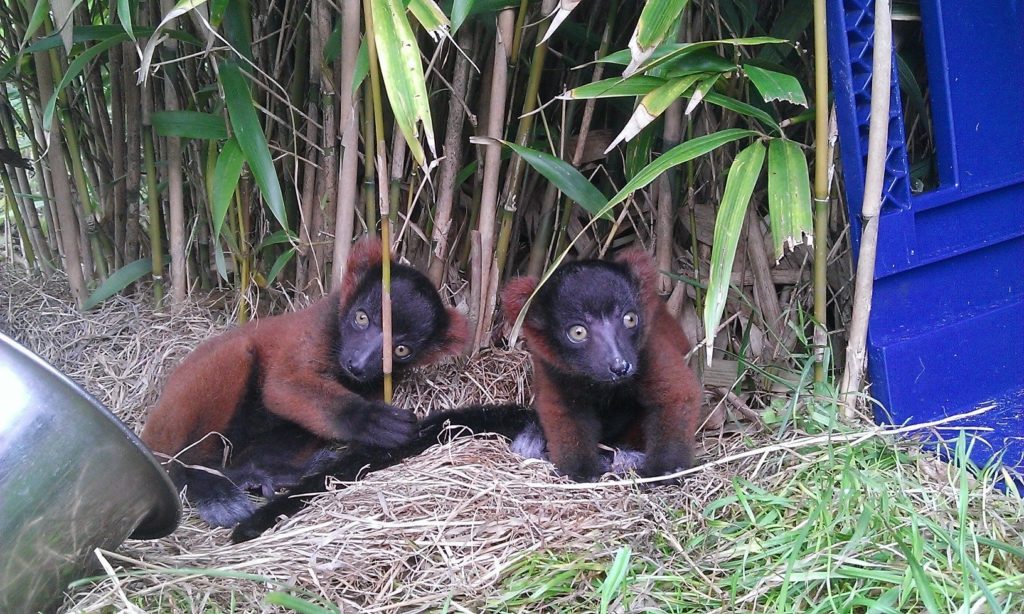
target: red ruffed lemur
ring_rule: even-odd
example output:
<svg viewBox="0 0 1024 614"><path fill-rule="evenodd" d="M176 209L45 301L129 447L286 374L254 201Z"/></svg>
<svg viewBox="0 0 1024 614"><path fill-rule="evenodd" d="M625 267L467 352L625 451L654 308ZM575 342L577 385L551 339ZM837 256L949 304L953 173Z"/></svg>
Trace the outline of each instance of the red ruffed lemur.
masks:
<svg viewBox="0 0 1024 614"><path fill-rule="evenodd" d="M256 509L247 491L254 489L266 497L298 483L305 476L320 472L335 459L331 441L353 442L385 450L405 445L418 434L414 413L382 402L383 340L381 317L381 249L378 241L364 239L352 247L341 289L297 312L259 319L202 343L172 372L156 405L150 411L141 437L160 456L177 487L183 488L202 519L214 526L231 526L248 517ZM445 306L426 276L406 265L391 265L394 371L430 364L447 355L457 354L465 344L467 324L463 315Z"/></svg>
<svg viewBox="0 0 1024 614"><path fill-rule="evenodd" d="M515 321L536 289L522 325L533 362L534 412L517 405L475 406L437 413L420 422L416 437L406 446L389 449L361 447L334 459L321 475L309 477L293 489L291 497L276 497L236 528L231 539L240 542L254 537L273 525L279 515L290 515L305 505L304 498L323 489L326 474L351 482L363 473L393 465L432 446L448 426L463 426L476 433L497 433L513 439L512 450L525 456L550 459L559 472L577 481L591 481L608 471L619 473L634 470L642 477L665 475L693 466L695 434L701 417L702 387L685 360L691 343L655 291L656 272L652 259L640 248L631 248L612 260L584 260L560 266L540 288L534 278L515 278L502 291L503 310L509 323ZM601 445L621 448L624 452L608 454Z"/></svg>

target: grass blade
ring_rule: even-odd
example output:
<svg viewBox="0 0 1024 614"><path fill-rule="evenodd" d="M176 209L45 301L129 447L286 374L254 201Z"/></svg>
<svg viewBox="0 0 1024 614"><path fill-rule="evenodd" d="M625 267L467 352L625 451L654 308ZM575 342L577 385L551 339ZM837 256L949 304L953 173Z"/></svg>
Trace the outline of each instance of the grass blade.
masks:
<svg viewBox="0 0 1024 614"><path fill-rule="evenodd" d="M258 119L246 80L237 64L223 61L220 65L220 80L223 87L231 125L238 145L243 152L268 207L283 228L288 228L288 223L283 196L264 133Z"/></svg>
<svg viewBox="0 0 1024 614"><path fill-rule="evenodd" d="M786 246L792 249L806 239L810 244L813 240L813 225L808 168L806 159L799 145L792 141L781 139L774 139L769 143L768 162L768 196L770 220L775 258L778 262L782 257Z"/></svg>
<svg viewBox="0 0 1024 614"><path fill-rule="evenodd" d="M604 581L602 582L600 590L601 595L600 608L600 613L605 614L608 610L608 608L614 598L620 591L625 582L629 568L631 556L631 548L628 546L623 546L618 551Z"/></svg>
<svg viewBox="0 0 1024 614"><path fill-rule="evenodd" d="M759 142L754 142L737 155L728 173L725 189L715 223L708 287L704 312L706 338L707 364L711 364L716 331L725 306L735 254L747 207L762 168L765 156L765 147Z"/></svg>

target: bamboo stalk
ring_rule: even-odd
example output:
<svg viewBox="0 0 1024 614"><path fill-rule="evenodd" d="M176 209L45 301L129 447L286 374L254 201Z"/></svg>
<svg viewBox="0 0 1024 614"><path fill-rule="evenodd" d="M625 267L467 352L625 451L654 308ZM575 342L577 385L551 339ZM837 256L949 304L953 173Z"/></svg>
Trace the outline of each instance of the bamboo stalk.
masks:
<svg viewBox="0 0 1024 614"><path fill-rule="evenodd" d="M5 191L5 215L13 217L19 237L27 271L32 271L38 268L34 249L26 226L16 201L15 192L9 174L4 165L0 163L0 179ZM11 234L8 230L9 254L13 259L13 246Z"/></svg>
<svg viewBox="0 0 1024 614"><path fill-rule="evenodd" d="M62 140L51 132L49 145L46 149L46 155L49 165L48 173L53 191L54 200L60 227L60 239L63 245L65 264L64 269L67 275L74 300L80 309L83 305L87 295L85 277L83 272L78 222L73 205L71 189L64 156L64 149ZM40 99L49 99L53 92L52 76L48 54L37 54L34 59Z"/></svg>
<svg viewBox="0 0 1024 614"><path fill-rule="evenodd" d="M162 237L160 229L161 223L161 213L158 195L158 187L155 150L151 121L151 114L153 106L151 85L153 80L148 80L142 87L142 132L144 161L146 174L147 201L148 205L150 253L152 268L154 304L159 309L162 305L164 295L163 272L163 252Z"/></svg>
<svg viewBox="0 0 1024 614"><path fill-rule="evenodd" d="M500 270L497 266L494 235L497 210L498 186L501 163L501 146L494 142L484 145L483 181L478 221L478 228L480 239L480 251L479 270L473 274L473 282L479 289L481 293L473 344L474 350L482 347L493 317L487 307L492 302L488 296L488 289L492 286L490 276L496 276ZM508 70L508 61L515 17L514 11L505 8L498 16L498 31L495 41L487 122L484 135L494 139L501 138L506 105Z"/></svg>
<svg viewBox="0 0 1024 614"><path fill-rule="evenodd" d="M853 418L866 364L866 336L871 306L882 189L884 185L890 102L892 47L891 14L889 0L877 0L875 4L874 39L873 44L871 102L864 193L861 211L863 227L855 280L854 301L846 358L846 367L840 388L846 418Z"/></svg>
<svg viewBox="0 0 1024 614"><path fill-rule="evenodd" d="M20 206L20 213L25 223L30 244L41 268L46 271L54 270L53 255L41 229L37 209L29 196L31 189L25 170L19 167L14 167L14 175L11 190L15 190L13 185L15 178L17 183L17 191L24 195L20 198L16 198L14 191L8 191L16 206ZM9 101L0 108L0 138L10 149L20 152L12 119Z"/></svg>
<svg viewBox="0 0 1024 614"><path fill-rule="evenodd" d="M815 351L814 380L819 383L825 381L823 362L824 352L828 342L826 326L827 316L827 295L828 221L830 205L830 187L828 177L829 156L828 137L828 107L827 28L825 0L814 0L815 132L814 218L814 263L813 267L814 307L814 319L813 344Z"/></svg>
<svg viewBox="0 0 1024 614"><path fill-rule="evenodd" d="M452 211L459 187L454 182L463 161L463 143L462 134L466 113L463 106L469 87L469 61L464 53L456 53L444 142L442 151L444 157L440 164L438 190L438 200L435 208L428 272L428 276L434 285L439 288L443 285L445 268L449 253L449 236L451 229ZM465 48L471 44L470 35L466 29L462 29L458 34L457 46Z"/></svg>
<svg viewBox="0 0 1024 614"><path fill-rule="evenodd" d="M141 91L134 77L135 72L138 68L138 58L134 52L124 53L124 60L121 81L123 85L125 114L124 118L126 139L125 154L125 204L119 219L115 220L115 243L122 245L125 262L133 261L140 257L139 215L141 207L142 159L142 128L140 123L141 117L137 110L141 108Z"/></svg>
<svg viewBox="0 0 1024 614"><path fill-rule="evenodd" d="M323 65L319 81L321 114L323 129L322 136L323 152L317 177L319 206L314 207L313 242L313 268L310 275L310 284L315 281L318 292L322 293L325 285L327 271L326 267L328 256L333 253L333 247L326 239L328 226L333 230L336 219L337 171L337 132L336 89L332 73L329 67ZM326 3L318 2L313 4L314 12L319 18L313 22L312 27L322 27L323 38L319 41L319 51L312 50L312 63L321 62L323 58L323 46L326 42L331 30L331 17Z"/></svg>
<svg viewBox="0 0 1024 614"><path fill-rule="evenodd" d="M510 245L512 224L517 208L522 182L526 167L526 163L520 156L513 154L510 162L504 194L504 200L501 216L501 225L496 250L496 265L494 274L498 276L504 267ZM537 44L534 48L523 104L515 139L516 143L522 146L528 146L532 132L540 84L548 51L548 41ZM544 15L550 15L556 8L557 0L543 0L540 12ZM548 20L539 24L537 28L537 40L543 40L548 27ZM526 12L521 9L520 14Z"/></svg>
<svg viewBox="0 0 1024 614"><path fill-rule="evenodd" d="M79 228L83 238L81 246L85 272L87 276L94 266L101 279L106 277L107 273L104 259L100 255L100 249L94 219L89 201L90 186L87 180L83 164L83 154L75 125L71 122L66 110L68 104L66 88L57 93L57 106L54 114L55 130L63 136L66 144L66 155L77 195L78 206L75 210L80 222ZM62 79L63 73L59 57L56 49L50 49L47 55L49 59L52 78L56 81ZM49 25L44 23L44 28L48 33ZM92 249L92 264L88 263Z"/></svg>
<svg viewBox="0 0 1024 614"><path fill-rule="evenodd" d="M342 3L342 34L339 122L339 129L341 133L341 159L338 172L338 193L335 225L334 254L331 288L338 289L343 278L354 232L355 206L358 200L358 165L359 159L358 142L359 138L358 100L353 84L359 46L361 21L360 8L361 3L354 0L348 0Z"/></svg>
<svg viewBox="0 0 1024 614"><path fill-rule="evenodd" d="M184 191L182 164L182 146L180 137L166 137L166 173L168 184L168 237L170 257L170 288L172 301L177 304L183 304L187 298L185 228ZM163 95L164 110L174 112L180 109L175 83L180 78L176 63L164 64ZM163 44L169 58L178 56L178 45L174 38L168 36ZM173 10L174 4L171 0L160 0L160 10L165 14ZM151 229L154 224L155 218L150 217Z"/></svg>
<svg viewBox="0 0 1024 614"><path fill-rule="evenodd" d="M34 120L33 115L35 107L28 102L23 86L19 85L18 90L20 99L25 109L23 120L23 129L29 137L29 143L32 154L33 170L38 181L40 194L44 199L42 210L47 230L46 238L51 256L51 262L56 263L63 257L63 245L60 241L59 234L59 224L56 220L55 206L49 173L45 171L42 162L44 155L40 147L43 140L42 132ZM26 194L31 192L26 181Z"/></svg>
<svg viewBox="0 0 1024 614"><path fill-rule="evenodd" d="M392 346L391 282L390 255L390 228L389 203L382 190L376 190L381 194L379 199L381 228L382 284L383 388L384 402L391 403L393 395L392 372L393 365ZM371 0L363 0L363 11L369 59L369 69L371 100L373 111L373 134L375 142L374 168L377 186L385 186L385 175L387 167L383 118L383 98L374 32ZM367 153L367 160L371 159Z"/></svg>

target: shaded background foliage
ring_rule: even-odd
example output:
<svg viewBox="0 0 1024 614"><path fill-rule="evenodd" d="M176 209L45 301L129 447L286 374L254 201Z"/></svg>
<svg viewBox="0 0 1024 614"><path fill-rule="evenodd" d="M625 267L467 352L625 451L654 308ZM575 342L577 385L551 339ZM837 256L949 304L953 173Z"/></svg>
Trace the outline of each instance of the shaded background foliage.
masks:
<svg viewBox="0 0 1024 614"><path fill-rule="evenodd" d="M158 301L210 297L238 307L242 320L254 309L268 310L296 292L314 296L332 289L353 238L386 229L397 256L419 267L476 322L475 348L492 341L497 288L511 275L540 275L562 258L596 257L637 242L653 250L662 273L661 289L693 339L703 340L727 389L751 372L771 380L802 378L812 344L811 250L799 245L811 229L807 153L813 143L813 110L807 107L812 74L810 1L529 1L266 0L69 2L65 0L15 0L3 6L0 53L2 146L30 160L31 169L3 166L7 257L44 272L65 271L80 305L90 306L126 288L141 287ZM837 266L830 296L845 291L846 272ZM750 369L750 364L777 365L783 370ZM838 310L828 328L843 325Z"/></svg>

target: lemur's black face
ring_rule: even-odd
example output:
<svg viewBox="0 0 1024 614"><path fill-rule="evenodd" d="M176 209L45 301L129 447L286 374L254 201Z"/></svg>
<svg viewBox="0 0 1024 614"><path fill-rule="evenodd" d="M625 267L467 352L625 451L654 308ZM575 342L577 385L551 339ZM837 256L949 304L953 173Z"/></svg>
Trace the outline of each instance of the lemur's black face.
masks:
<svg viewBox="0 0 1024 614"><path fill-rule="evenodd" d="M626 381L635 375L639 366L640 346L645 325L639 285L623 264L601 261L583 261L561 266L541 288L530 310L530 315L543 329L561 363L555 366L561 370L583 376L595 382L614 383Z"/></svg>
<svg viewBox="0 0 1024 614"><path fill-rule="evenodd" d="M392 353L395 372L414 364L418 359L444 339L450 323L450 319L435 289L424 275L410 267L392 263L391 272L392 320ZM358 383L373 383L383 378L383 338L381 310L382 287L380 265L370 269L361 281L349 304L343 307L339 317L339 340L335 353L344 376Z"/></svg>

